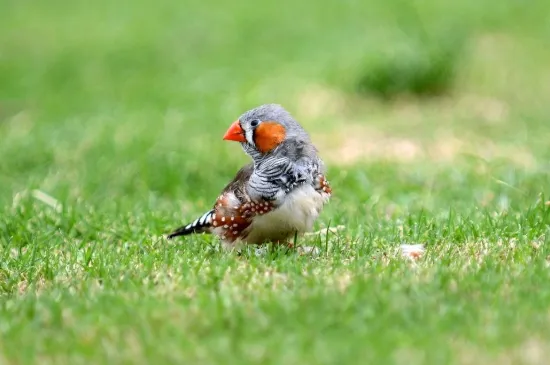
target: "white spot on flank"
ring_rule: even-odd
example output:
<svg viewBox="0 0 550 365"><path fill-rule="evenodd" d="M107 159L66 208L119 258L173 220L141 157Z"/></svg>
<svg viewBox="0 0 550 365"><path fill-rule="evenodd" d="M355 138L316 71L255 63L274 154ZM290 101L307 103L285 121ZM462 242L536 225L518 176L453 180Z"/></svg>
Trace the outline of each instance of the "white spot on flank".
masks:
<svg viewBox="0 0 550 365"><path fill-rule="evenodd" d="M231 218L231 221L234 221L235 217L233 215Z"/></svg>
<svg viewBox="0 0 550 365"><path fill-rule="evenodd" d="M226 229L230 227L226 224L227 225L225 225L222 227Z"/></svg>
<svg viewBox="0 0 550 365"><path fill-rule="evenodd" d="M233 234L236 235L238 234L238 231L234 230L236 231L233 231Z"/></svg>
<svg viewBox="0 0 550 365"><path fill-rule="evenodd" d="M236 227L234 228L238 227L238 224L235 223L234 225L233 223L233 227Z"/></svg>
<svg viewBox="0 0 550 365"><path fill-rule="evenodd" d="M213 221L213 226L217 226L217 222L215 221Z"/></svg>
<svg viewBox="0 0 550 365"><path fill-rule="evenodd" d="M221 220L223 222L225 222L225 217L222 217Z"/></svg>

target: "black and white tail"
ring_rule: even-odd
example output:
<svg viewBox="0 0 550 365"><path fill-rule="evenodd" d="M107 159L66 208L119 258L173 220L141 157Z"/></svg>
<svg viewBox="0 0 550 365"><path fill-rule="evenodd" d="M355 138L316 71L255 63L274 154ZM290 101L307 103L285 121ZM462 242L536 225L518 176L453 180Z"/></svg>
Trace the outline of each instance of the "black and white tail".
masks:
<svg viewBox="0 0 550 365"><path fill-rule="evenodd" d="M212 223L212 215L214 214L214 210L210 210L194 221L188 225L184 226L178 228L167 236L168 240L178 236L182 236L196 233L200 233L207 232L209 227L211 227Z"/></svg>

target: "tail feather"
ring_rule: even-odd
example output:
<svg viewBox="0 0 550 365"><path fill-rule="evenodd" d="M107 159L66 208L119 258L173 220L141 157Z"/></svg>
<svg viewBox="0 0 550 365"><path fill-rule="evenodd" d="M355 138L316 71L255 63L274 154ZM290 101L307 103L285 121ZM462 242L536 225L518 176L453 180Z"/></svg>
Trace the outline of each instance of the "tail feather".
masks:
<svg viewBox="0 0 550 365"><path fill-rule="evenodd" d="M178 228L168 235L167 238L171 239L178 236L182 236L196 233L200 233L208 231L212 224L212 215L214 214L214 210L210 210L201 216L191 223L184 226Z"/></svg>

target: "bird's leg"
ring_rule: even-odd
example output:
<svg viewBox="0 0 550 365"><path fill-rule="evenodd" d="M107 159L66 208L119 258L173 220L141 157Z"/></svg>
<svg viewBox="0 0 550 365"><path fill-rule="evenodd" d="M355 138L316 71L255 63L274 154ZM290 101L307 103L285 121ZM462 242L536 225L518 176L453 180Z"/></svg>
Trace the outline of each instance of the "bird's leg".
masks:
<svg viewBox="0 0 550 365"><path fill-rule="evenodd" d="M282 246L287 248L290 249L294 249L295 247L294 243L284 240L278 240L273 243L278 246Z"/></svg>
<svg viewBox="0 0 550 365"><path fill-rule="evenodd" d="M300 254L301 255L309 255L316 256L320 254L320 251L318 247L312 246L297 246L293 243L295 242L281 241L275 241L274 244L281 246L283 246L290 250L294 251Z"/></svg>
<svg viewBox="0 0 550 365"><path fill-rule="evenodd" d="M274 243L279 246L284 246L289 249L291 249L291 250L296 248L296 245L298 236L298 232L296 232L295 231L294 236L292 241L282 240L278 240Z"/></svg>

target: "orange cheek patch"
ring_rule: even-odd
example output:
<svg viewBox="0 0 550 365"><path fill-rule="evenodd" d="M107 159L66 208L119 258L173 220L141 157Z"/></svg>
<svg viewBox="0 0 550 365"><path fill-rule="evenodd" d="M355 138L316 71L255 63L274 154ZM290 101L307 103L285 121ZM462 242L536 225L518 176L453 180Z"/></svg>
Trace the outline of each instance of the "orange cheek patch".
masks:
<svg viewBox="0 0 550 365"><path fill-rule="evenodd" d="M262 123L256 128L255 133L255 143L256 147L259 151L263 153L267 153L272 150L280 144L284 140L286 133L285 127L277 122L268 121Z"/></svg>

